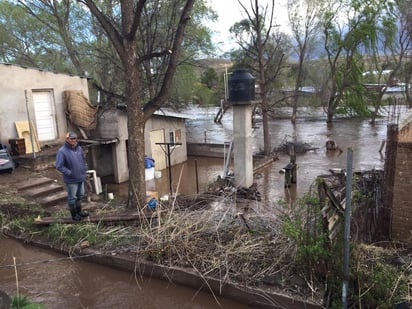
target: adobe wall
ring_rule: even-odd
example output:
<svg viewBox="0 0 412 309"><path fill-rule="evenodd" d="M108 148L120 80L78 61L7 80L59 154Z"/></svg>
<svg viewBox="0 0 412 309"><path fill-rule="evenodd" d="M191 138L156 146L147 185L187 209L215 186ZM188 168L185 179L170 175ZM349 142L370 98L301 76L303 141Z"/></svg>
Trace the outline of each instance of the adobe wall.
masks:
<svg viewBox="0 0 412 309"><path fill-rule="evenodd" d="M86 97L89 98L88 85L87 79L81 77L73 76L13 65L0 63L0 75L2 78L0 81L0 105L1 109L0 118L0 142L7 145L9 139L14 139L18 137L15 125L15 121L28 121L29 117L32 122L35 122L33 102L33 91L49 91L52 93L54 105L54 115L57 125L57 131L58 139L54 142L63 142L67 131L67 124L63 93L67 90L81 90Z"/></svg>
<svg viewBox="0 0 412 309"><path fill-rule="evenodd" d="M392 230L392 239L404 242L412 242L412 173L412 142L399 142L397 148L396 165L394 178L392 212L392 220L391 224ZM409 130L408 135L411 133ZM401 137L402 133L398 136Z"/></svg>
<svg viewBox="0 0 412 309"><path fill-rule="evenodd" d="M412 126L409 122L408 124L402 125L400 127L398 137L398 141L401 143L408 143L412 142Z"/></svg>

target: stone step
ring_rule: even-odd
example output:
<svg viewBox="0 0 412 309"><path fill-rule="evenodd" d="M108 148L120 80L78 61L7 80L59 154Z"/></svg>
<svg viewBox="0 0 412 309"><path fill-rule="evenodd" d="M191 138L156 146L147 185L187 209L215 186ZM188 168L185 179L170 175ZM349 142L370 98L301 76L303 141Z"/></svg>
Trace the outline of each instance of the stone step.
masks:
<svg viewBox="0 0 412 309"><path fill-rule="evenodd" d="M64 187L54 182L47 182L47 183L36 186L23 190L23 195L35 198L48 195L61 191L65 191Z"/></svg>
<svg viewBox="0 0 412 309"><path fill-rule="evenodd" d="M54 181L53 179L45 177L38 177L34 178L30 178L26 180L26 181L19 184L16 184L16 188L20 191L22 191L35 187L44 185L49 183L53 183Z"/></svg>
<svg viewBox="0 0 412 309"><path fill-rule="evenodd" d="M47 196L36 199L38 203L44 206L53 206L65 203L67 200L67 192L65 191L58 191L58 192L51 194Z"/></svg>

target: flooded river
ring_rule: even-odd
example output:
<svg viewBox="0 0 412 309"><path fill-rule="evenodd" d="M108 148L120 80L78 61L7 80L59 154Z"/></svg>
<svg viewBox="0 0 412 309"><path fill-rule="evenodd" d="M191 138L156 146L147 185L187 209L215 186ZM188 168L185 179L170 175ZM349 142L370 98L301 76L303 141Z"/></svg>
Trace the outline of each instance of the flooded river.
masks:
<svg viewBox="0 0 412 309"><path fill-rule="evenodd" d="M17 268L17 278L20 294L27 296L30 300L41 303L48 309L90 308L97 309L134 309L138 308L157 309L168 308L172 309L195 308L201 309L216 308L237 308L244 309L251 308L230 300L221 298L215 300L212 295L192 289L174 285L168 282L147 278L135 278L134 274L116 270L98 265L71 259L61 255L45 250L22 244L17 241L0 237L0 289L11 295L15 295L17 290L16 275L13 265L13 256L16 260Z"/></svg>
<svg viewBox="0 0 412 309"><path fill-rule="evenodd" d="M278 160L257 173L254 180L257 184L262 196L262 207L270 207L282 200L296 199L296 197L301 197L308 191L318 175L330 174L330 169L345 169L347 160L347 149L351 148L353 152L353 170L383 169L385 148L380 152L382 141L386 139L387 117L383 117L377 120L375 125L371 125L367 119L338 119L328 126L321 111L317 110L312 117L299 117L295 126L287 118L271 120L270 127L272 148L279 147L285 140L306 144L313 150L297 154L297 184L285 190L284 185L284 175L279 171L290 162L290 157L286 154L278 153ZM187 195L207 191L208 185L223 174L224 164L224 159L201 157L190 157L188 161L172 168L172 175L173 191ZM222 117L222 124L215 124L213 120L217 112L217 108L207 108L203 108L192 112L193 118L187 121L187 134L188 142L201 143L229 143L232 138L233 127L231 109ZM157 191L161 196L169 193L168 170L163 170L161 179L153 180L148 182L148 190ZM263 131L259 121L253 131L253 152L257 153L263 149ZM326 152L325 144L328 139L333 139L344 152Z"/></svg>
<svg viewBox="0 0 412 309"><path fill-rule="evenodd" d="M133 274L122 272L76 260L71 260L46 251L26 246L8 239L0 238L0 288L11 294L16 292L16 280L13 268L5 265L11 265L15 256L17 263L24 265L17 267L20 292L44 304L49 308L237 308L248 308L225 299L219 299L221 307L211 295L176 286L166 282L139 278L137 283ZM387 117L381 118L373 127L367 120L357 119L347 119L337 120L331 125L327 125L325 120L317 118L299 118L296 125L292 125L289 119L274 119L270 123L272 147L277 147L286 139L309 144L313 150L297 155L298 172L297 177L297 184L288 189L284 189L284 177L279 171L290 161L286 154L278 154L279 159L256 174L255 181L263 198L257 207L263 211L271 211L280 200L290 200L301 196L308 191L315 178L321 174L328 174L331 168L345 168L347 151L349 147L353 149L353 170L383 169L384 148L380 154L381 143L386 137ZM206 191L209 184L223 173L224 159L200 157L191 157L188 161L172 168L173 191L188 195ZM193 119L187 121L188 142L205 143L217 143L230 142L232 134L232 116L230 111L224 115L221 126L213 122L217 108L192 110ZM163 170L161 178L148 182L148 190L156 191L161 196L169 193L169 187L167 170ZM253 148L256 153L263 148L263 135L261 127L255 127L253 134ZM328 153L324 147L327 139L334 139L343 152ZM127 184L109 186L115 195L125 195L127 191Z"/></svg>

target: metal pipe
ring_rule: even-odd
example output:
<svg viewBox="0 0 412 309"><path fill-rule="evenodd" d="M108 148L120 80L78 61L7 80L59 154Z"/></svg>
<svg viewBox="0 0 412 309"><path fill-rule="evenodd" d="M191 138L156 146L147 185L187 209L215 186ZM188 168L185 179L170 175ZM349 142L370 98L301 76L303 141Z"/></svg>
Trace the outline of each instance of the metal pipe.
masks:
<svg viewBox="0 0 412 309"><path fill-rule="evenodd" d="M88 170L87 169L86 174L91 174L93 178L95 192L96 194L100 194L102 191L101 186L101 182L99 185L99 182L96 171L94 170ZM107 194L107 189L106 192Z"/></svg>
<svg viewBox="0 0 412 309"><path fill-rule="evenodd" d="M29 106L28 99L27 90L25 90L25 98L27 114L28 119L29 131L32 148L33 156L34 160L36 158L36 154L34 146L33 132L31 131L35 128L32 128L31 124L31 120L29 110Z"/></svg>
<svg viewBox="0 0 412 309"><path fill-rule="evenodd" d="M173 195L172 182L172 178L171 161L171 157L170 144L167 144L167 151L168 163L169 181L169 194L172 195Z"/></svg>
<svg viewBox="0 0 412 309"><path fill-rule="evenodd" d="M351 206L352 184L352 166L353 150L350 148L348 148L347 157L346 185L345 208L345 218L344 241L344 248L343 275L342 296L342 300L343 308L346 309L348 308L348 303L347 299L348 289L349 266L350 248L350 230Z"/></svg>
<svg viewBox="0 0 412 309"><path fill-rule="evenodd" d="M197 161L195 158L195 164L196 180L196 191L198 195L199 193L199 188L198 173L198 168Z"/></svg>

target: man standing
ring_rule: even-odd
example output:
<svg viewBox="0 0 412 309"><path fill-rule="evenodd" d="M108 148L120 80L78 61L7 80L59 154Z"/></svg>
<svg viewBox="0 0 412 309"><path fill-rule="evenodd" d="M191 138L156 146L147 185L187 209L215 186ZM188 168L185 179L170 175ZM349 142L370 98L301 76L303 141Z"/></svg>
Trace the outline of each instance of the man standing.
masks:
<svg viewBox="0 0 412 309"><path fill-rule="evenodd" d="M81 202L85 193L84 183L86 179L86 166L83 151L77 140L77 135L73 132L67 132L65 143L58 151L56 157L56 167L63 175L64 184L66 184L68 196L67 200L69 209L73 220L78 221L83 220L81 219L89 214L82 212Z"/></svg>

